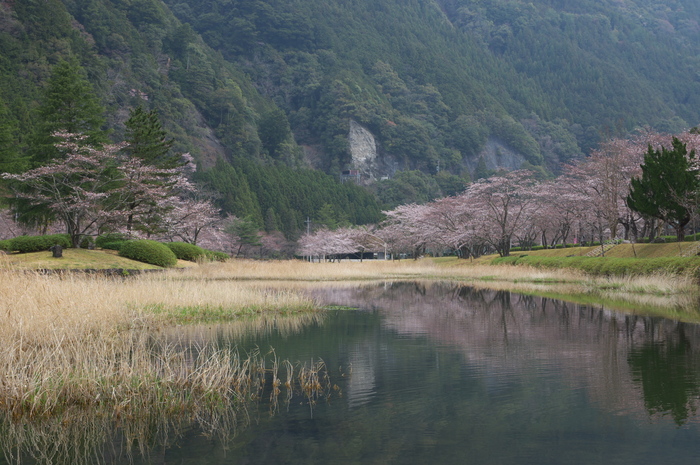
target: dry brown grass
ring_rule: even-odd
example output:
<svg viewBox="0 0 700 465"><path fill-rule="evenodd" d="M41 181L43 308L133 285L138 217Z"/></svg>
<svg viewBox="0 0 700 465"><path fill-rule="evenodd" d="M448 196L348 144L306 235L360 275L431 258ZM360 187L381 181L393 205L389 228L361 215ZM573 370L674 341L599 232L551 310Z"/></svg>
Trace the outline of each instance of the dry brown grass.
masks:
<svg viewBox="0 0 700 465"><path fill-rule="evenodd" d="M0 267L0 374L0 408L15 418L46 418L73 408L99 407L118 417L134 419L155 409L166 415L198 416L212 411L213 405L228 408L234 400L255 397L270 368L259 354L239 354L214 348L214 338L201 324L172 331L173 324L240 320L240 315L263 315L255 324L263 331L281 327L277 315L313 310L318 306L304 295L303 288L325 282L344 285L372 280L425 279L451 279L479 286L542 294L581 295L658 299L667 296L689 296L696 287L691 281L667 276L627 279L593 279L572 271L531 269L523 267L472 265L465 261L445 262L426 260L309 263L298 261L263 262L236 260L221 264L205 264L189 269L123 279L79 275L51 276L17 271L8 266ZM304 316L287 325L290 332L318 320L315 316Z"/></svg>
<svg viewBox="0 0 700 465"><path fill-rule="evenodd" d="M181 273L182 279L206 279L218 281L234 280L245 281L307 281L311 282L332 281L415 279L494 279L506 281L521 280L580 280L583 274L574 272L550 271L524 267L491 266L486 264L472 264L467 261L451 260L449 264L431 259L415 260L381 261L374 260L361 262L351 261L312 263L297 260L275 261L234 260L221 264L205 264L199 267L186 270Z"/></svg>
<svg viewBox="0 0 700 465"><path fill-rule="evenodd" d="M251 280L320 281L363 280L395 278L412 278L422 276L440 268L433 263L425 260L378 261L376 260L360 262L350 261L314 263L298 260L263 261L247 260L230 260L224 263L216 263L204 264L199 267L191 269L185 271L182 276L196 279L229 280Z"/></svg>
<svg viewBox="0 0 700 465"><path fill-rule="evenodd" d="M668 275L657 275L645 277L607 278L592 277L574 269L540 269L524 266L497 266L457 259L423 259L418 260L317 263L298 261L269 261L235 260L220 264L207 264L183 271L179 275L183 281L191 280L231 281L249 281L268 282L272 281L305 282L417 279L444 279L489 282L502 282L506 286L521 288L532 285L536 286L560 283L577 285L592 289L598 287L604 288L619 287L631 292L656 294L685 293L697 288L691 278Z"/></svg>
<svg viewBox="0 0 700 465"><path fill-rule="evenodd" d="M203 319L235 320L241 315L262 313L261 328L269 327L270 315L277 315L274 325L292 331L301 327L305 322L285 324L280 314L315 309L317 304L298 292L282 289L272 290L253 283L183 280L177 272L120 279L80 275L43 275L6 269L0 270L0 335L0 409L13 421L45 421L56 416L88 408L114 419L147 424L157 415L201 421L219 430L221 422L230 423L232 407L257 397L271 368L266 365L266 354L240 354L235 350L217 348L214 338L178 336L167 330L172 324Z"/></svg>
<svg viewBox="0 0 700 465"><path fill-rule="evenodd" d="M273 404L278 407L277 395L286 389L288 402L295 392L311 403L320 395L331 392L329 386L315 383L325 368L316 363L313 370L301 369L289 362L281 363L273 354L237 352L233 345L224 348L217 343L222 331L211 331L211 325L173 326L184 321L226 320L225 333L234 338L249 331L292 333L323 318L313 311L289 317L282 314L317 309L317 305L300 292L245 282L186 279L176 271L123 279L71 274L60 276L17 271L6 266L0 270L0 404L0 446L9 462L19 461L22 454L29 454L46 463L95 463L112 427L120 425L127 449L135 444L146 448L194 422L210 434L226 435L247 419L246 405L259 399L272 379L286 378L287 382L273 391ZM241 319L240 315L261 314L257 319ZM308 393L309 381L318 391Z"/></svg>

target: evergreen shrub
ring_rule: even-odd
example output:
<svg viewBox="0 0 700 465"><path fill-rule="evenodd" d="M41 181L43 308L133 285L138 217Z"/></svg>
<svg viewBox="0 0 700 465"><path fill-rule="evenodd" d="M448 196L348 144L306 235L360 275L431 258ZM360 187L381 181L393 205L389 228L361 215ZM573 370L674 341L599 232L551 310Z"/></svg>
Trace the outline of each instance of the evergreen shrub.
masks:
<svg viewBox="0 0 700 465"><path fill-rule="evenodd" d="M209 250L204 248L205 256L208 260L215 261L223 262L231 258L229 254L222 252Z"/></svg>
<svg viewBox="0 0 700 465"><path fill-rule="evenodd" d="M7 252L11 251L11 240L0 240L0 251L4 251Z"/></svg>
<svg viewBox="0 0 700 465"><path fill-rule="evenodd" d="M122 233L110 233L98 236L95 241L95 245L100 248L119 251L124 244L129 241L127 235Z"/></svg>
<svg viewBox="0 0 700 465"><path fill-rule="evenodd" d="M81 239L80 243L80 247L84 249L90 249L92 245L93 247L95 244L95 240L90 236L85 236Z"/></svg>
<svg viewBox="0 0 700 465"><path fill-rule="evenodd" d="M183 242L169 242L165 244L175 255L178 259L183 260L195 262L198 259L205 256L205 250L202 248L196 245Z"/></svg>
<svg viewBox="0 0 700 465"><path fill-rule="evenodd" d="M11 251L16 251L20 253L27 253L43 251L48 251L51 246L59 245L64 248L68 248L72 247L70 236L67 234L55 234L53 235L31 236L19 236L10 240Z"/></svg>
<svg viewBox="0 0 700 465"><path fill-rule="evenodd" d="M162 267L169 267L174 266L177 262L177 258L173 252L165 245L159 242L151 240L132 240L124 243L119 250L119 255L126 258Z"/></svg>

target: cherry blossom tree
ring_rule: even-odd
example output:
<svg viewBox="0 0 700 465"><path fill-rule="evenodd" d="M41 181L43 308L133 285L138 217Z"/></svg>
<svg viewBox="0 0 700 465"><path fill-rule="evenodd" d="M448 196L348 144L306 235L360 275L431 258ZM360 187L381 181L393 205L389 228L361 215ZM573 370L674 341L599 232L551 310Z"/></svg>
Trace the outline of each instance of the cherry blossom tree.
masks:
<svg viewBox="0 0 700 465"><path fill-rule="evenodd" d="M379 235L393 253L400 252L410 252L416 259L423 254L427 246L435 242L435 233L434 226L430 219L430 215L432 208L431 204L426 205L410 204L399 206L393 210L384 212L387 218L381 226L383 233Z"/></svg>
<svg viewBox="0 0 700 465"><path fill-rule="evenodd" d="M0 211L0 240L13 238L24 234L28 234L29 230L15 220L15 216L9 209Z"/></svg>
<svg viewBox="0 0 700 465"><path fill-rule="evenodd" d="M82 236L93 233L123 217L123 204L113 201L111 195L118 186L117 181L120 176L119 167L115 160L123 145L107 145L100 149L81 144L85 136L63 133L54 134L60 141L55 145L64 153L64 157L52 161L48 164L20 174L3 174L3 178L19 182L22 188L15 190L15 196L24 199L32 204L45 206L51 209L64 225L74 247L78 247Z"/></svg>
<svg viewBox="0 0 700 465"><path fill-rule="evenodd" d="M3 174L3 178L17 182L15 196L31 204L49 208L64 225L74 246L78 247L83 236L97 234L106 230L125 230L130 234L137 230L149 236L158 233L195 243L202 229L213 224L219 216L210 201L187 200L195 191L194 185L187 179L187 171L192 164L191 159L186 153L184 165L170 169L159 168L146 164L138 157L127 157L123 151L125 144L107 145L100 149L84 144L85 136L66 133L55 133L60 142L56 145L63 155L45 165L20 174Z"/></svg>
<svg viewBox="0 0 700 465"><path fill-rule="evenodd" d="M347 228L341 228L333 231L328 229L322 228L312 233L303 235L298 242L297 253L302 256L312 257L318 256L320 260L326 261L327 259L334 260L338 255L351 254L358 252L359 248L357 243L353 239L351 234Z"/></svg>
<svg viewBox="0 0 700 465"><path fill-rule="evenodd" d="M191 195L195 192L195 187L189 180L187 176L190 167L194 166L188 153L183 155L185 161L182 165L175 168L166 169L146 164L141 158L133 156L120 156L118 168L119 174L115 187L111 192L110 199L117 205L121 205L126 217L126 232L130 235L136 231L140 231L148 236L161 232L170 233L169 227L175 221L182 220L174 217L191 214L193 203L181 198ZM173 215L166 217L167 213L172 210L176 210Z"/></svg>
<svg viewBox="0 0 700 465"><path fill-rule="evenodd" d="M354 242L355 246L360 257L360 261L363 261L364 255L367 251L378 252L383 252L386 259L387 247L387 243L377 234L378 228L376 225L362 225L352 228L345 229L345 233L350 240Z"/></svg>
<svg viewBox="0 0 700 465"><path fill-rule="evenodd" d="M160 227L163 231L162 235L171 241L178 240L196 245L203 231L207 229L221 230L221 221L220 210L216 208L211 200L201 200L190 198L173 197L160 204L163 211L160 221Z"/></svg>
<svg viewBox="0 0 700 465"><path fill-rule="evenodd" d="M537 183L532 176L532 172L525 170L519 170L482 180L469 186L463 195L478 215L475 221L480 222L485 226L479 233L485 242L489 243L502 257L509 256L512 242L515 234L532 221L537 205L535 198L536 187Z"/></svg>
<svg viewBox="0 0 700 465"><path fill-rule="evenodd" d="M430 208L424 218L424 224L429 226L429 230L424 233L432 236L432 240L446 248L456 251L459 257L464 258L477 257L481 254L484 247L483 235L481 231L480 213L468 196L463 194L458 196L439 199L431 203Z"/></svg>
<svg viewBox="0 0 700 465"><path fill-rule="evenodd" d="M296 244L286 238L282 232L278 231L272 231L262 235L260 240L261 244L261 253L263 257L280 259L285 258L290 258L294 255Z"/></svg>

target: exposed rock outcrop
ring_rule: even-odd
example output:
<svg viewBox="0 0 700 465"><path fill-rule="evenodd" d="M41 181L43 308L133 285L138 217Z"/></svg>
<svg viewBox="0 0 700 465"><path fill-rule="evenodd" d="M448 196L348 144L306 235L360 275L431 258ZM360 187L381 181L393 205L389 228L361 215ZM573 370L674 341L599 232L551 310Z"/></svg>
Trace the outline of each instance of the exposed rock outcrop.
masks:
<svg viewBox="0 0 700 465"><path fill-rule="evenodd" d="M483 158L487 169L492 171L496 171L502 169L508 171L512 171L520 169L522 165L526 160L523 156L509 148L497 139L490 137L485 146L481 151L478 156L464 161L472 175L476 170L480 158Z"/></svg>
<svg viewBox="0 0 700 465"><path fill-rule="evenodd" d="M359 170L365 180L370 180L375 177L377 154L377 148L374 136L369 130L353 120L350 120L348 141L352 158L352 169Z"/></svg>

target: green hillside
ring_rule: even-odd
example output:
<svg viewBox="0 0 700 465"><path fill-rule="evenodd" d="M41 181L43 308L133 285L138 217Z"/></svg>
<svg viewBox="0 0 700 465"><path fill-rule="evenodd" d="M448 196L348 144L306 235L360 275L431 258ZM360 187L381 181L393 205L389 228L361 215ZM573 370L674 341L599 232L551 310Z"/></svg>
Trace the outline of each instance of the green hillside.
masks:
<svg viewBox="0 0 700 465"><path fill-rule="evenodd" d="M367 126L379 140L382 151L403 168L417 168L434 173L440 168L456 172L467 163L471 168L490 137L523 156L527 162L557 171L559 164L590 150L603 137L644 125L675 131L699 121L697 75L700 12L696 3L685 1L574 2L566 0L450 0L370 1L306 0L302 2L222 0L166 0L178 17L192 25L208 44L248 71L258 87L287 112L299 143L321 144L328 153L325 170L341 168L349 163L347 147L337 141L345 135L350 117Z"/></svg>
<svg viewBox="0 0 700 465"><path fill-rule="evenodd" d="M561 0L351 0L255 0L24 0L0 3L0 171L22 171L33 161L46 123L47 89L57 65L65 60L78 64L103 109L103 134L114 141L123 140L128 113L138 106L156 110L177 152L192 152L199 164L197 179L227 213L252 218L259 227L276 228L291 237L303 229L306 218L318 219L332 213L336 222L367 223L380 219L379 209L456 193L472 178L485 176L500 168L530 167L545 176L559 171L563 163L583 156L601 140L645 126L673 132L700 122L700 25L700 5L690 0L605 2ZM350 133L353 128L372 141L370 162L359 157ZM367 188L337 181L341 171L359 168Z"/></svg>

